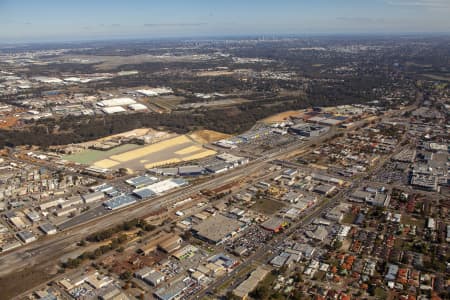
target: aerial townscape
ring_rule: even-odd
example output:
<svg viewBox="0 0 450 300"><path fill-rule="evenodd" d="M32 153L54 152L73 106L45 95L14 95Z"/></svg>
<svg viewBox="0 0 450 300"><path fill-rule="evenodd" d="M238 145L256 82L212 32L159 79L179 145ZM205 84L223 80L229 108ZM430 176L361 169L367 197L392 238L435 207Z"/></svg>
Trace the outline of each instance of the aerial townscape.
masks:
<svg viewBox="0 0 450 300"><path fill-rule="evenodd" d="M118 300L149 299L165 300L210 299L398 299L405 300L450 299L450 34L347 35L229 35L205 37L70 40L0 43L0 299L55 300L83 299ZM149 28L174 30L178 24L145 24ZM197 27L203 24L182 23L184 27ZM438 4L446 1L417 1Z"/></svg>

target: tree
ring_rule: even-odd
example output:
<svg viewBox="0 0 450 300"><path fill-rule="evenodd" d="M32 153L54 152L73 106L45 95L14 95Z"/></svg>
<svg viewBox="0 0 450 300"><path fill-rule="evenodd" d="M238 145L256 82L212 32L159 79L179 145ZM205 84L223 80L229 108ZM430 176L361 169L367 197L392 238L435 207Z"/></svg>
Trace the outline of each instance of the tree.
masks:
<svg viewBox="0 0 450 300"><path fill-rule="evenodd" d="M185 231L181 236L184 240L188 241L192 238L192 234L191 231L187 230L189 231Z"/></svg>
<svg viewBox="0 0 450 300"><path fill-rule="evenodd" d="M120 277L121 280L127 281L131 279L132 277L132 275L130 271L126 271L122 273L121 273L119 277Z"/></svg>
<svg viewBox="0 0 450 300"><path fill-rule="evenodd" d="M256 299L267 299L269 296L269 291L268 287L264 286L258 286L257 288L250 293L250 296Z"/></svg>
<svg viewBox="0 0 450 300"><path fill-rule="evenodd" d="M333 249L336 250L340 249L341 248L343 244L342 241L338 240L336 240L333 244Z"/></svg>
<svg viewBox="0 0 450 300"><path fill-rule="evenodd" d="M229 300L240 300L241 298L235 295L234 294L232 291L228 291L225 296L226 299Z"/></svg>
<svg viewBox="0 0 450 300"><path fill-rule="evenodd" d="M301 300L305 298L305 296L302 291L298 289L297 291L296 289L292 295L292 298L290 299L297 300Z"/></svg>

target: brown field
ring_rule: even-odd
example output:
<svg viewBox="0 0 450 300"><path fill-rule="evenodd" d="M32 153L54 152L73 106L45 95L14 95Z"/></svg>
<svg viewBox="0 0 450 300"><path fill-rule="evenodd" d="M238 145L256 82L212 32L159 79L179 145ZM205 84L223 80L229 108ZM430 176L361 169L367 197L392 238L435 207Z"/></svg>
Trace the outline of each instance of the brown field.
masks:
<svg viewBox="0 0 450 300"><path fill-rule="evenodd" d="M16 117L12 116L5 116L7 117L0 118L0 128L2 129L6 129L12 127L17 123L18 119Z"/></svg>
<svg viewBox="0 0 450 300"><path fill-rule="evenodd" d="M5 276L0 278L0 299L10 299L24 292L31 287L44 283L46 281L51 279L55 274L52 274L46 270L34 268L30 268L17 272L15 272L10 275Z"/></svg>
<svg viewBox="0 0 450 300"><path fill-rule="evenodd" d="M217 141L222 139L226 139L232 136L231 135L226 134L215 131L209 130L197 130L189 135L189 137L201 144L209 143Z"/></svg>
<svg viewBox="0 0 450 300"><path fill-rule="evenodd" d="M136 129L129 131L113 135L108 136L103 138L98 139L95 141L101 142L102 141L114 139L123 137L142 136L150 133L154 131L153 130L148 128L138 128L140 129Z"/></svg>
<svg viewBox="0 0 450 300"><path fill-rule="evenodd" d="M441 76L430 74L426 74L422 75L424 76L431 79L435 80L446 81L450 82L450 77L446 76Z"/></svg>
<svg viewBox="0 0 450 300"><path fill-rule="evenodd" d="M281 122L285 120L289 117L298 115L302 112L300 111L286 111L266 118L262 120L262 122L267 123L272 123Z"/></svg>
<svg viewBox="0 0 450 300"><path fill-rule="evenodd" d="M259 212L267 215L271 215L273 214L285 206L285 204L281 202L273 200L267 198L263 198L256 201L256 202L252 207L252 209Z"/></svg>
<svg viewBox="0 0 450 300"><path fill-rule="evenodd" d="M232 75L235 73L232 71L202 71L204 72L198 72L196 75L199 77L218 76L225 76Z"/></svg>
<svg viewBox="0 0 450 300"><path fill-rule="evenodd" d="M181 96L167 95L168 96L163 96L153 97L149 98L146 102L164 110L169 112L177 107L177 105L178 105L183 102L185 98Z"/></svg>

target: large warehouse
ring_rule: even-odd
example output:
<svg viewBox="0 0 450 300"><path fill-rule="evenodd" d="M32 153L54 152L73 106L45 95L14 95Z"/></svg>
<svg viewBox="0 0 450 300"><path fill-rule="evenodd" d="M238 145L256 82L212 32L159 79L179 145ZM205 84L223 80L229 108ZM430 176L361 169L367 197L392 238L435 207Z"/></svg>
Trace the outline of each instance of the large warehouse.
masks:
<svg viewBox="0 0 450 300"><path fill-rule="evenodd" d="M293 133L301 136L312 137L316 137L321 135L325 133L329 130L329 127L324 126L320 125L303 123L300 123L290 127L289 131Z"/></svg>
<svg viewBox="0 0 450 300"><path fill-rule="evenodd" d="M222 243L244 228L245 223L239 221L235 219L232 219L222 215L218 214L214 216L207 219L203 222L193 227L192 230L195 236L210 243L217 245Z"/></svg>
<svg viewBox="0 0 450 300"><path fill-rule="evenodd" d="M136 198L133 197L129 195L121 195L104 202L103 204L107 209L112 210L118 209L123 207L127 206L136 202Z"/></svg>
<svg viewBox="0 0 450 300"><path fill-rule="evenodd" d="M97 103L98 106L103 107L122 106L134 104L136 103L136 101L130 98L125 97L123 98L115 98L107 100L104 100Z"/></svg>
<svg viewBox="0 0 450 300"><path fill-rule="evenodd" d="M154 195L158 195L173 189L178 188L184 186L188 184L188 182L181 178L172 178L157 182L141 188L133 190L133 193L137 196L142 199L150 197Z"/></svg>

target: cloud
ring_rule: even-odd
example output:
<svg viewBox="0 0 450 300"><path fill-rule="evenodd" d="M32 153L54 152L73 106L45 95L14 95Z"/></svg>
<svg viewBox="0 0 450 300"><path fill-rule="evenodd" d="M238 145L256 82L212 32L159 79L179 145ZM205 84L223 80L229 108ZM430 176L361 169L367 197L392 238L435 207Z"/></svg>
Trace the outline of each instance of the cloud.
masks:
<svg viewBox="0 0 450 300"><path fill-rule="evenodd" d="M150 24L144 24L145 27L194 27L206 25L209 23L152 23Z"/></svg>
<svg viewBox="0 0 450 300"><path fill-rule="evenodd" d="M385 2L390 5L397 6L413 6L417 7L436 8L450 8L450 1L448 0L386 0Z"/></svg>

